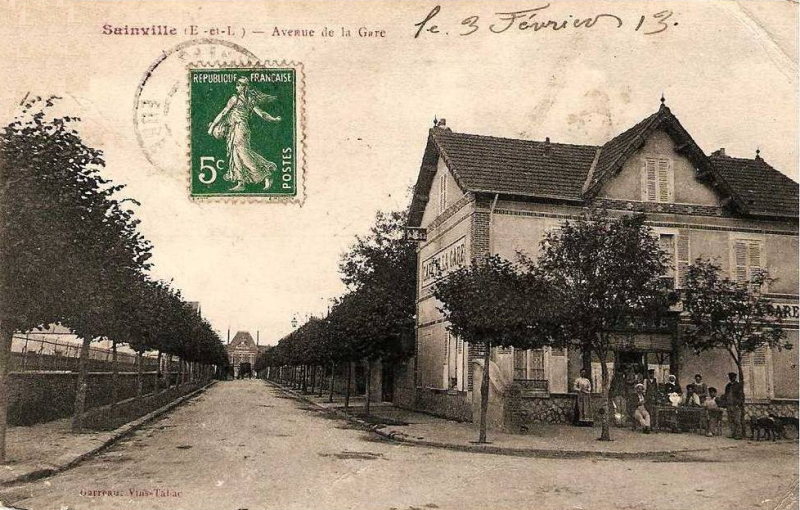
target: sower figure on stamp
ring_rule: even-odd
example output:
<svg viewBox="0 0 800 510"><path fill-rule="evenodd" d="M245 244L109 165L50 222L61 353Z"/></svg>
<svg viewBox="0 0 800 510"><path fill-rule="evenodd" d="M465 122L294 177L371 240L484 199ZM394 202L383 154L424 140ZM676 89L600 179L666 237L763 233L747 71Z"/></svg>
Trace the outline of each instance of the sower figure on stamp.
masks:
<svg viewBox="0 0 800 510"><path fill-rule="evenodd" d="M263 182L265 189L269 189L272 183L271 175L278 169L276 165L251 149L250 115L254 113L266 121L279 122L282 118L271 116L260 108L260 104L274 101L276 97L265 94L250 87L249 79L242 77L237 80L235 95L231 97L226 106L209 125L208 133L215 138L227 138L228 170L223 176L225 180L236 183L230 191L240 191L245 189L245 185Z"/></svg>

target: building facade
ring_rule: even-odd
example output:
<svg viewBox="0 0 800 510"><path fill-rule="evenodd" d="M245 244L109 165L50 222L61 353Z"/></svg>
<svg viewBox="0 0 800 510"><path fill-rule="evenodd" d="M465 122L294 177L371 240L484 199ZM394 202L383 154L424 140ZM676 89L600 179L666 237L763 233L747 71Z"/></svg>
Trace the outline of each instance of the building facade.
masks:
<svg viewBox="0 0 800 510"><path fill-rule="evenodd" d="M234 378L239 377L242 364L247 363L251 369L254 365L260 351L259 347L249 332L245 331L238 331L231 341L226 347L233 373Z"/></svg>
<svg viewBox="0 0 800 510"><path fill-rule="evenodd" d="M417 335L413 375L412 397L407 390L404 404L455 419L470 420L479 410L478 385L483 368L478 349L450 333L431 290L434 283L454 269L492 253L514 261L519 251L536 258L545 233L593 208L603 208L613 216L642 211L665 249L672 254L672 271L667 275L679 290L687 266L699 256L716 260L727 274L744 280L756 269L766 269L775 280L767 291L787 327L792 350L761 349L745 360L745 387L749 412L797 415L798 383L798 185L757 155L751 159L731 157L722 149L706 155L664 103L656 112L601 146L577 145L500 138L452 132L442 121L430 130L410 212L409 226L426 230L426 240L419 245ZM491 354L490 425L500 427L509 424L511 408L526 421L568 422L575 400L570 388L583 364L591 362L593 387L600 391L600 365L572 349L517 350L497 348ZM653 369L660 381L673 372L684 385L698 372L708 385L723 389L729 372L736 370L726 351L697 355L682 346L680 316L657 324L639 324L617 334L615 358L608 364L611 374L633 364Z"/></svg>

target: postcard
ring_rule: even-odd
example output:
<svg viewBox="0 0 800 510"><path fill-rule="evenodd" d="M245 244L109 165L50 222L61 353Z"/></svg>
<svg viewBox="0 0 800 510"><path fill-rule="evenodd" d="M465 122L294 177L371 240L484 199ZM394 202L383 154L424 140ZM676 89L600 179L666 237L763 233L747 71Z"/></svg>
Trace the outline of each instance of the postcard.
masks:
<svg viewBox="0 0 800 510"><path fill-rule="evenodd" d="M402 1L1 0L0 42L0 390L0 507L31 509L277 509L555 509L796 508L798 495L798 2L789 0L602 0Z"/></svg>

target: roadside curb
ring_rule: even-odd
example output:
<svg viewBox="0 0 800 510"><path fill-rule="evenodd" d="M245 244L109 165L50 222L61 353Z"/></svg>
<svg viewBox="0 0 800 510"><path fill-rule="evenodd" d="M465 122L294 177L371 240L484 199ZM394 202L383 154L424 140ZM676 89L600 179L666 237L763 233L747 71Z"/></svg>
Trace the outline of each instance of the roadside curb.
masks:
<svg viewBox="0 0 800 510"><path fill-rule="evenodd" d="M666 458L684 454L723 450L736 448L740 445L728 445L711 448L668 450L637 452L614 452L587 450L562 450L535 448L525 448L503 447L484 444L463 444L447 443L414 439L409 437L401 437L403 433L386 432L379 429L377 425L372 424L336 409L329 408L321 405L293 390L282 386L272 381L264 381L270 385L295 399L310 404L327 413L356 424L364 430L392 442L414 446L429 447L463 452L525 457L568 459L601 458L608 459L651 459Z"/></svg>
<svg viewBox="0 0 800 510"><path fill-rule="evenodd" d="M8 480L0 481L0 486L5 487L49 477L72 468L81 462L101 452L145 425L205 391L216 383L215 379L207 384L137 419L127 423L110 432L110 436L101 443L92 447L88 450L60 463L45 468L37 467Z"/></svg>

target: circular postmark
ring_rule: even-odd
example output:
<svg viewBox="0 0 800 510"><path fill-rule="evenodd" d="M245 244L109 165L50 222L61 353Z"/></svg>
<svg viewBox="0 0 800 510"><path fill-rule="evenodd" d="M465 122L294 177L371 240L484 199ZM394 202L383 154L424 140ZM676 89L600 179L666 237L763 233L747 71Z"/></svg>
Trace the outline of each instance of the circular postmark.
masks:
<svg viewBox="0 0 800 510"><path fill-rule="evenodd" d="M187 150L187 119L185 102L188 95L187 67L190 63L202 61L208 62L240 63L259 60L257 56L241 46L225 40L203 38L183 42L163 52L146 71L137 87L134 102L134 129L138 143L150 163L159 170L183 178L186 171L185 166Z"/></svg>

